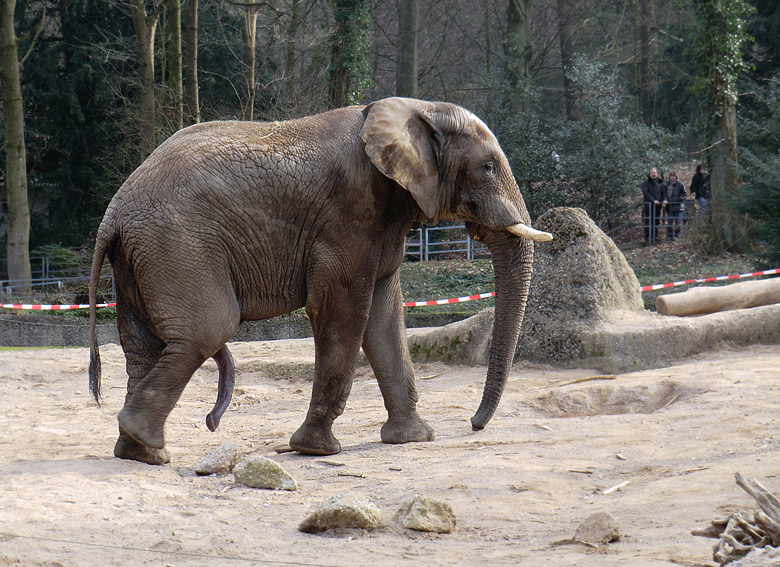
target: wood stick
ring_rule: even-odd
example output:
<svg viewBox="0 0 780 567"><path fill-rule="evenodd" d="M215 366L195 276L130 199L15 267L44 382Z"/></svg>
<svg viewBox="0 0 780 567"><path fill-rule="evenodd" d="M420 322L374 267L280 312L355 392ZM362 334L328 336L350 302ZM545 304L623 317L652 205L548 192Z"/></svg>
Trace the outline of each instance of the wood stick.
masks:
<svg viewBox="0 0 780 567"><path fill-rule="evenodd" d="M780 500L764 488L759 481L744 476L738 472L735 475L736 483L753 497L757 502L764 513L776 523L780 525Z"/></svg>
<svg viewBox="0 0 780 567"><path fill-rule="evenodd" d="M615 380L617 375L598 375L596 376L586 377L582 377L571 381L551 386L555 388L590 381L599 380Z"/></svg>

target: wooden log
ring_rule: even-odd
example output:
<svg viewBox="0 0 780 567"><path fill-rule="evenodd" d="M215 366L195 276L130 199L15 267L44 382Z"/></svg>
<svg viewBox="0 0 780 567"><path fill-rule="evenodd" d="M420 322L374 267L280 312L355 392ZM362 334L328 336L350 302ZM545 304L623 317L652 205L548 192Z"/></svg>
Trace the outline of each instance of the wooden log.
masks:
<svg viewBox="0 0 780 567"><path fill-rule="evenodd" d="M659 296L656 300L656 311L661 315L684 316L697 315L759 306L780 303L780 278L774 278L763 280L737 283L728 286L716 287L704 287L694 288L684 292Z"/></svg>

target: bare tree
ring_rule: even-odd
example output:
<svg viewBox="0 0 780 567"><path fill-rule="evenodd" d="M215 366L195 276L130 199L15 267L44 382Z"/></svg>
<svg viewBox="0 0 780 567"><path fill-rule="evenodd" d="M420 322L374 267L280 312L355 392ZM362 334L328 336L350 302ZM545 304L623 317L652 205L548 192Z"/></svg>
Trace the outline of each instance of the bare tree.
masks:
<svg viewBox="0 0 780 567"><path fill-rule="evenodd" d="M257 88L256 83L256 56L257 34L257 24L259 12L266 2L262 1L258 2L252 1L245 2L231 1L231 3L244 8L243 48L242 53L242 68L243 94L241 102L241 114L243 120L254 120L254 108Z"/></svg>
<svg viewBox="0 0 780 567"><path fill-rule="evenodd" d="M182 72L182 46L181 23L181 0L167 0L166 8L168 17L167 25L169 30L167 46L168 66L168 86L172 109L171 127L175 132L183 127L183 95Z"/></svg>
<svg viewBox="0 0 780 567"><path fill-rule="evenodd" d="M563 80L566 114L568 120L577 120L576 93L574 82L571 77L571 73L573 66L573 55L572 36L570 27L571 7L571 0L557 0L557 10L558 30L560 49L560 56L563 73Z"/></svg>
<svg viewBox="0 0 780 567"><path fill-rule="evenodd" d="M285 70L285 88L287 101L288 105L292 105L296 98L296 75L295 71L296 63L296 57L297 31L302 19L301 6L301 0L292 0L289 18L286 29L286 47Z"/></svg>
<svg viewBox="0 0 780 567"><path fill-rule="evenodd" d="M140 106L141 114L139 119L140 145L143 155L148 156L156 146L156 115L154 74L155 69L154 50L154 36L161 12L166 0L155 0L152 7L151 14L147 12L145 0L131 0L131 16L136 35L139 52L141 93L140 94Z"/></svg>
<svg viewBox="0 0 780 567"><path fill-rule="evenodd" d="M184 63L186 78L186 86L184 95L186 112L186 124L195 124L200 122L199 86L198 77L198 18L199 0L187 0L185 43Z"/></svg>
<svg viewBox="0 0 780 567"><path fill-rule="evenodd" d="M419 90L418 83L418 32L417 23L419 15L419 8L417 0L400 0L398 7L398 32L396 78L396 95L406 97L417 98Z"/></svg>
<svg viewBox="0 0 780 567"><path fill-rule="evenodd" d="M652 121L651 110L651 90L650 61L651 55L650 36L651 18L652 20L651 0L639 0L639 49L640 53L639 66L639 79L640 101L643 117L648 124Z"/></svg>
<svg viewBox="0 0 780 567"><path fill-rule="evenodd" d="M527 110L530 85L530 69L532 54L532 49L530 24L532 0L508 0L507 13L507 30L504 45L505 67L505 77L508 89L508 106L515 107L519 101L520 110Z"/></svg>
<svg viewBox="0 0 780 567"><path fill-rule="evenodd" d="M20 81L18 50L14 26L14 17L16 0L2 0L0 18L0 76L2 80L2 98L4 113L6 164L5 180L9 218L9 228L7 238L8 277L12 280L31 280L31 271L29 253L30 214L28 200L23 105Z"/></svg>

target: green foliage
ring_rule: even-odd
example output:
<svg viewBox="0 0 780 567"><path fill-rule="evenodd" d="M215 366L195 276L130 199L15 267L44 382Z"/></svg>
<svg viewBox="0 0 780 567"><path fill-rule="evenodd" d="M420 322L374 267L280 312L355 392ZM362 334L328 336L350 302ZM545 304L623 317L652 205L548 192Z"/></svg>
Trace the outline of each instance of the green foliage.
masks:
<svg viewBox="0 0 780 567"><path fill-rule="evenodd" d="M683 127L676 133L642 123L621 95L617 69L603 64L589 63L580 58L576 61L572 75L577 87L579 120L569 122L545 122L535 111L511 117L497 125L497 134L534 217L553 207L566 205L584 208L592 218L598 220L640 198L639 187L651 166L663 171L681 157L681 139L685 134Z"/></svg>
<svg viewBox="0 0 780 567"><path fill-rule="evenodd" d="M692 3L695 24L692 31L693 53L698 73L691 85L693 91L705 97L707 113L713 118L718 117L722 113L724 100L737 98L737 81L740 74L749 68L743 57L744 44L752 39L746 28L746 20L755 12L755 8L744 0L700 0Z"/></svg>
<svg viewBox="0 0 780 567"><path fill-rule="evenodd" d="M743 182L737 202L740 211L750 216L751 222L751 231L755 239L765 245L760 254L762 262L769 267L777 267L780 263L780 155L776 152L761 158L749 151L743 150L741 157L741 175Z"/></svg>
<svg viewBox="0 0 780 567"><path fill-rule="evenodd" d="M491 260L447 260L449 261L407 262L401 266L401 284L404 301L419 301L450 298L489 292L495 289L493 269ZM417 312L454 312L477 311L494 305L494 299L484 299L461 304L410 308Z"/></svg>
<svg viewBox="0 0 780 567"><path fill-rule="evenodd" d="M338 80L334 76L339 74L342 69L346 72L348 88L346 94L346 104L353 105L361 102L371 84L371 76L370 55L371 41L369 33L372 21L371 14L371 3L367 0L329 0L334 10L335 31L331 39L335 46L336 60L332 60L330 69L331 81Z"/></svg>

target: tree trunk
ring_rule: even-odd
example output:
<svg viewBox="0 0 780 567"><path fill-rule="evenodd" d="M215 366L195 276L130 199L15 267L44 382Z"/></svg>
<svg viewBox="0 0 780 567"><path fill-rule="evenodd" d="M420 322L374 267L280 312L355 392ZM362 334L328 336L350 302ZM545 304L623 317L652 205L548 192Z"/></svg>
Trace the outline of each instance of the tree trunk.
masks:
<svg viewBox="0 0 780 567"><path fill-rule="evenodd" d="M507 10L507 31L504 44L505 66L505 78L508 89L505 105L507 108L526 112L529 106L530 66L532 51L530 27L531 0L509 0Z"/></svg>
<svg viewBox="0 0 780 567"><path fill-rule="evenodd" d="M297 30L301 20L301 0L292 0L290 17L287 27L285 73L285 78L286 96L288 105L292 105L297 98L296 93L297 86L295 68L296 60Z"/></svg>
<svg viewBox="0 0 780 567"><path fill-rule="evenodd" d="M639 0L639 19L640 53L639 79L640 101L643 117L646 123L650 124L652 120L650 88L650 35L651 13L650 0Z"/></svg>
<svg viewBox="0 0 780 567"><path fill-rule="evenodd" d="M186 114L186 125L200 123L199 96L198 71L198 0L187 0L185 46L186 91L185 92Z"/></svg>
<svg viewBox="0 0 780 567"><path fill-rule="evenodd" d="M244 95L241 102L242 112L242 119L252 121L253 117L256 89L255 69L256 65L256 28L260 4L246 5L244 32L243 30L243 48L242 71L244 87Z"/></svg>
<svg viewBox="0 0 780 567"><path fill-rule="evenodd" d="M141 91L140 96L140 112L139 122L140 148L145 158L156 148L156 116L154 84L154 36L164 0L155 3L155 7L151 16L147 14L144 0L131 0L131 15L139 50L140 76Z"/></svg>
<svg viewBox="0 0 780 567"><path fill-rule="evenodd" d="M733 195L737 194L739 190L736 109L737 100L734 95L723 96L722 111L715 121L715 144L710 153L711 172L710 170L709 218L716 243L716 249L724 248L732 252L746 252L749 248L746 221L731 203Z"/></svg>
<svg viewBox="0 0 780 567"><path fill-rule="evenodd" d="M335 0L333 4L334 12L334 29L330 41L331 45L328 86L329 104L332 109L350 104L357 104L362 98L370 82L371 71L369 58L370 46L369 36L371 9L369 0Z"/></svg>
<svg viewBox="0 0 780 567"><path fill-rule="evenodd" d="M30 216L27 191L27 182L23 104L20 82L19 63L14 24L15 0L2 0L0 19L0 76L2 80L2 96L5 132L6 172L6 195L9 214L9 225L7 241L8 276L10 280L31 280L31 271L29 255ZM26 294L25 287L19 290Z"/></svg>
<svg viewBox="0 0 780 567"><path fill-rule="evenodd" d="M576 93L575 85L571 75L573 64L573 50L571 32L569 24L571 13L571 4L570 0L557 0L557 12L560 52L563 74L563 80L566 116L569 121L577 120Z"/></svg>
<svg viewBox="0 0 780 567"><path fill-rule="evenodd" d="M183 128L183 96L182 73L182 47L181 24L181 0L167 0L166 7L168 14L169 39L168 46L168 86L172 109L172 115L171 126L174 132Z"/></svg>
<svg viewBox="0 0 780 567"><path fill-rule="evenodd" d="M656 312L662 315L679 316L692 316L731 310L743 309L773 304L780 303L780 279L776 278L756 281L747 281L725 286L711 287L697 287L683 292L664 295L660 295L656 300Z"/></svg>
<svg viewBox="0 0 780 567"><path fill-rule="evenodd" d="M418 0L400 0L398 11L398 42L397 46L396 91L397 96L415 98L419 97L418 82L418 35L417 24L419 12Z"/></svg>

